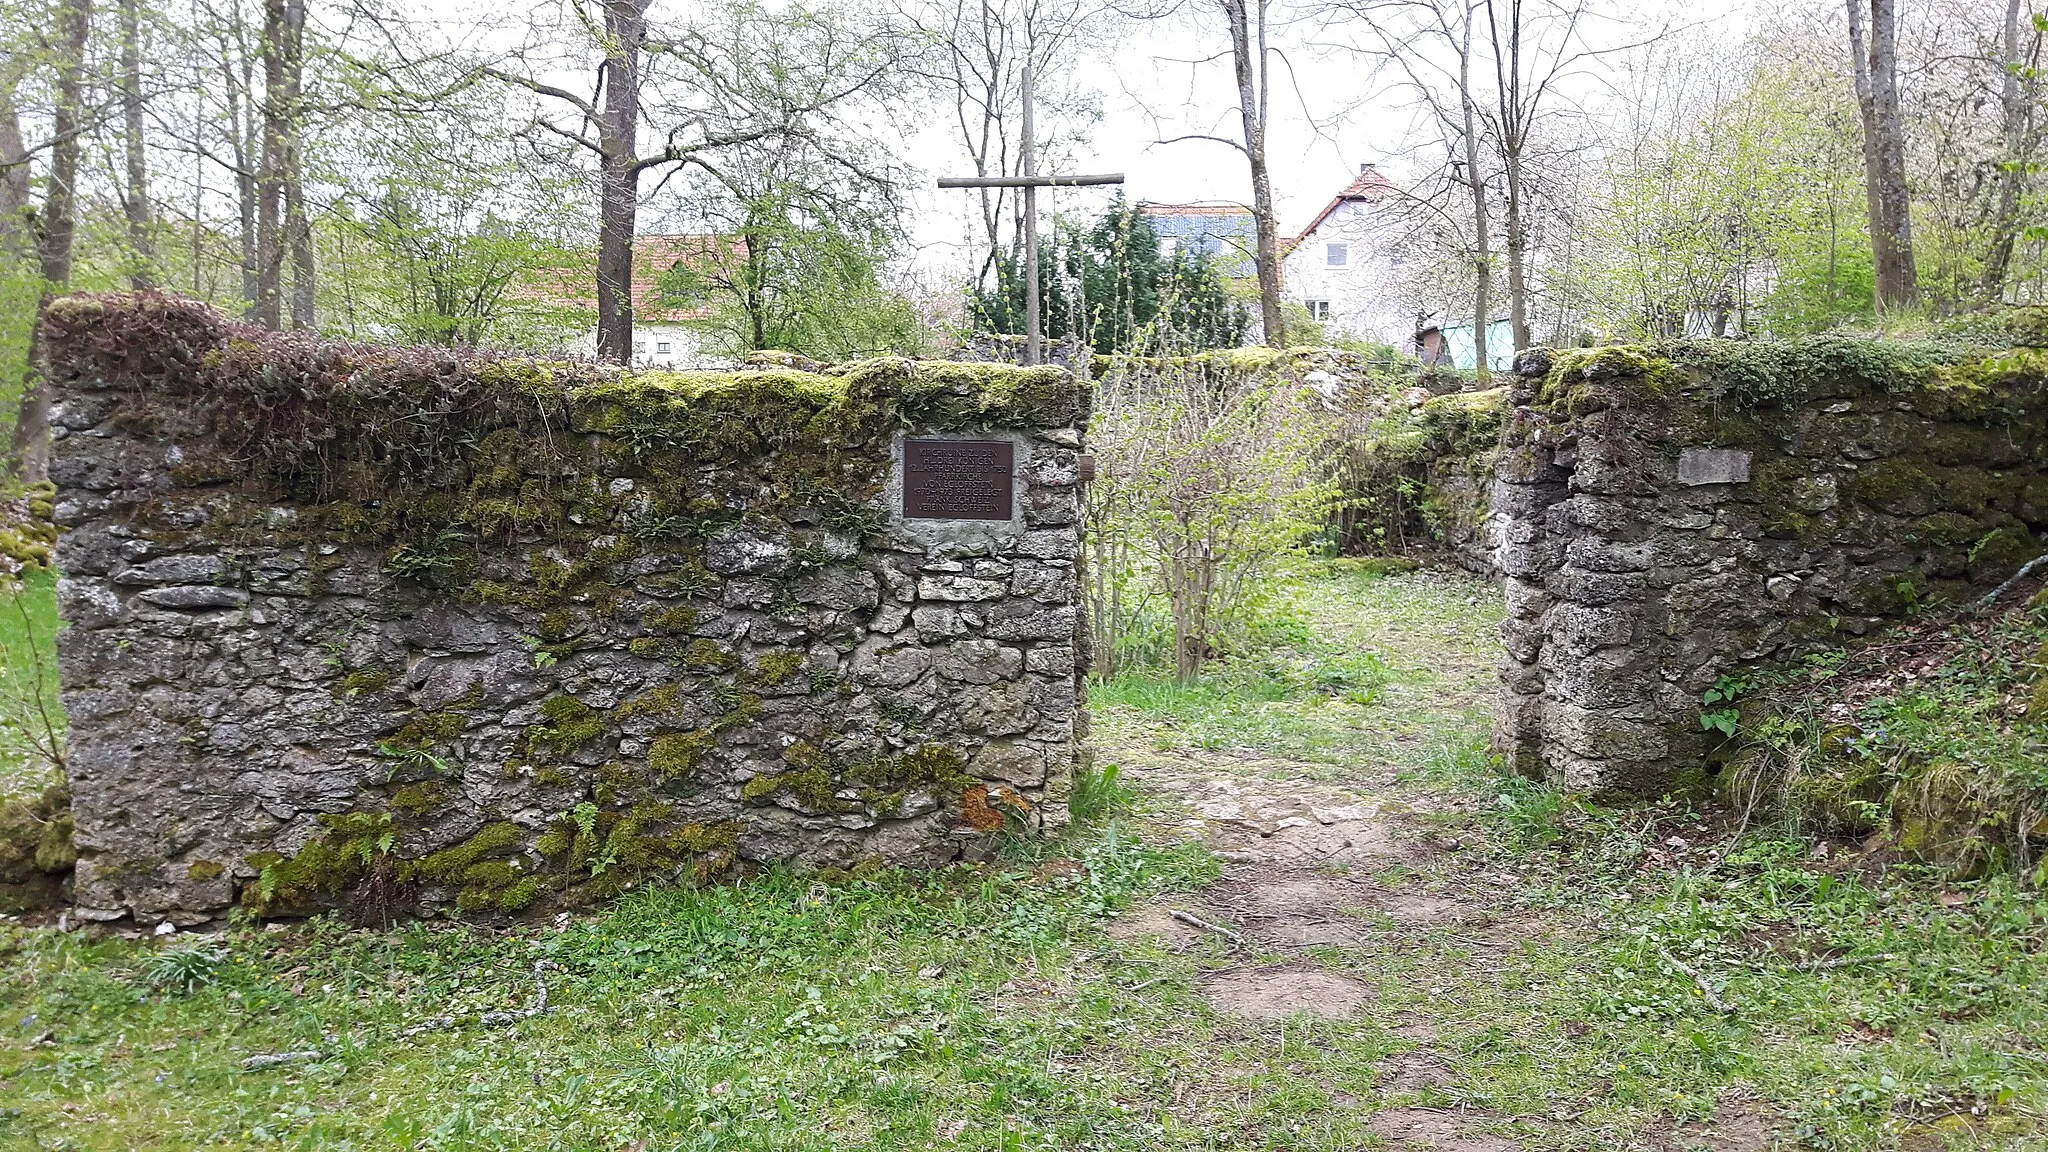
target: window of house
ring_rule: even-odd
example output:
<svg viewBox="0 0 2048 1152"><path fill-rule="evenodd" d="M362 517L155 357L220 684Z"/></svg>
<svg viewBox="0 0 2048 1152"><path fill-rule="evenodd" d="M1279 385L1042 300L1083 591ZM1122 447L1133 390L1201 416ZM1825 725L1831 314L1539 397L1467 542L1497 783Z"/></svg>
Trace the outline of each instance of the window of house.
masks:
<svg viewBox="0 0 2048 1152"><path fill-rule="evenodd" d="M647 342L644 340L636 340L634 343L634 350L635 354L644 355L647 350Z"/></svg>
<svg viewBox="0 0 2048 1152"><path fill-rule="evenodd" d="M1313 320L1319 323L1329 321L1331 312L1331 302L1326 299L1312 299L1304 302Z"/></svg>
<svg viewBox="0 0 2048 1152"><path fill-rule="evenodd" d="M1348 245L1340 243L1331 243L1326 246L1326 265L1330 267L1343 267L1348 265Z"/></svg>
<svg viewBox="0 0 2048 1152"><path fill-rule="evenodd" d="M659 341L657 344L657 354L664 355L669 355L671 351L671 341Z"/></svg>

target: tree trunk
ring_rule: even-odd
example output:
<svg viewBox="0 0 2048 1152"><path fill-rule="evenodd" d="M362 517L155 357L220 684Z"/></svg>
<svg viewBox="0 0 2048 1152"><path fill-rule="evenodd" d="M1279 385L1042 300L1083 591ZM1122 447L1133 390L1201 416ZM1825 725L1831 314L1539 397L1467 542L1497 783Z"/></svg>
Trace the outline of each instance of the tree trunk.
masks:
<svg viewBox="0 0 2048 1152"><path fill-rule="evenodd" d="M12 261L26 257L32 246L29 216L32 192L28 154L21 132L18 112L13 101L13 91L0 88L0 256Z"/></svg>
<svg viewBox="0 0 2048 1152"><path fill-rule="evenodd" d="M264 23L260 48L265 82L261 108L261 151L256 182L256 261L257 281L252 316L259 324L272 329L282 328L282 285L285 256L283 209L288 125L286 51L286 0L264 0Z"/></svg>
<svg viewBox="0 0 2048 1152"><path fill-rule="evenodd" d="M2021 0L2007 0L2003 26L2000 63L2004 72L2000 94L2002 151L1997 198L1991 223L1991 240L1980 279L1979 295L1986 304L2002 299L2006 275L2019 230L2018 219L2028 159L2026 135L2029 107L2021 80L2022 61L2020 47Z"/></svg>
<svg viewBox="0 0 2048 1152"><path fill-rule="evenodd" d="M1912 302L1918 291L1912 247L1909 198L1904 167L1904 131L1896 75L1896 0L1869 0L1868 47L1864 47L1862 0L1848 0L1852 68L1863 126L1867 200L1875 279L1875 305L1882 312Z"/></svg>
<svg viewBox="0 0 2048 1152"><path fill-rule="evenodd" d="M292 276L290 311L291 326L296 329L314 328L315 280L314 250L304 195L300 133L303 116L303 83L305 0L285 0L283 33L285 130L282 147L284 227Z"/></svg>
<svg viewBox="0 0 2048 1152"><path fill-rule="evenodd" d="M1507 7L1505 53L1501 41L1501 28L1493 25L1491 3L1488 7L1496 68L1500 139L1506 197L1504 212L1506 256L1512 339L1515 351L1522 351L1531 345L1527 284L1527 209L1523 162L1535 107L1524 103L1521 85L1520 54L1523 26L1520 0L1509 0Z"/></svg>
<svg viewBox="0 0 2048 1152"><path fill-rule="evenodd" d="M1221 0L1229 24L1245 150L1250 168L1256 236L1255 264L1259 283L1265 343L1278 348L1286 342L1281 311L1281 289L1276 218L1266 152L1267 105L1265 77L1266 57L1266 0ZM1256 48L1247 3L1258 4Z"/></svg>
<svg viewBox="0 0 2048 1152"><path fill-rule="evenodd" d="M242 296L248 316L254 317L260 288L257 234L256 126L258 118L253 97L254 76L251 58L246 50L231 51L225 36L222 41L222 67L229 94L227 103L234 167ZM238 3L231 10L237 38L233 48L244 49L246 41L241 38L241 11Z"/></svg>
<svg viewBox="0 0 2048 1152"><path fill-rule="evenodd" d="M601 80L604 99L597 124L600 145L599 246L596 280L597 312L597 359L612 363L630 363L634 323L632 289L639 167L636 153L641 47L646 33L645 12L648 0L605 0L604 9L608 42Z"/></svg>
<svg viewBox="0 0 2048 1152"><path fill-rule="evenodd" d="M38 245L43 304L65 288L70 280L76 220L77 169L79 164L84 56L91 25L91 0L63 0L56 15L56 97L53 110L50 169ZM21 479L32 483L47 480L49 456L49 392L39 367L40 351L32 337L20 408L12 438L12 455Z"/></svg>
<svg viewBox="0 0 2048 1152"><path fill-rule="evenodd" d="M131 249L130 282L135 289L147 288L153 285L154 248L147 172L145 107L142 77L140 0L119 0L121 42L122 100L124 119L125 172L124 207Z"/></svg>
<svg viewBox="0 0 2048 1152"><path fill-rule="evenodd" d="M1474 214L1474 265L1473 340L1475 355L1475 380L1483 387L1490 382L1487 336L1490 323L1492 276L1488 206L1486 202L1486 185L1479 166L1479 137L1470 79L1472 16L1468 11L1460 45L1459 86L1467 184L1471 194Z"/></svg>
<svg viewBox="0 0 2048 1152"><path fill-rule="evenodd" d="M1505 243L1512 337L1514 349L1518 352L1528 348L1531 342L1527 300L1526 265L1526 226L1519 167L1519 157L1509 157L1505 166L1506 201L1505 208Z"/></svg>

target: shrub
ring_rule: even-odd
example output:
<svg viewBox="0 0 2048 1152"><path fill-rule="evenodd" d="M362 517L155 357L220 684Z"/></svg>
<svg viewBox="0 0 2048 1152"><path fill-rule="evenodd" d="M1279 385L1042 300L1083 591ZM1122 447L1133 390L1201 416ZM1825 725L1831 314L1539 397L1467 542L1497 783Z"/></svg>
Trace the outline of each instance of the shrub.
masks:
<svg viewBox="0 0 2048 1152"><path fill-rule="evenodd" d="M1243 646L1256 621L1274 607L1281 572L1321 529L1337 497L1328 447L1330 419L1307 384L1290 370L1239 371L1235 359L1118 360L1099 382L1091 437L1100 461L1096 479L1084 492L1089 584L1084 590L1093 637L1096 675L1107 678L1145 653L1139 642L1156 613L1171 630L1164 660L1183 681L1194 676L1205 662Z"/></svg>

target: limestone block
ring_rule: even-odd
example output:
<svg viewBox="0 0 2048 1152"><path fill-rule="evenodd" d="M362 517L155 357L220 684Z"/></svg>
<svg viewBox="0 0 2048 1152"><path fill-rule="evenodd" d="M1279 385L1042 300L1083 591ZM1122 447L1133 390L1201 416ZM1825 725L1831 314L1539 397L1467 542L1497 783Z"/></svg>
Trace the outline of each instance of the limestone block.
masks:
<svg viewBox="0 0 2048 1152"><path fill-rule="evenodd" d="M961 575L938 575L921 577L918 582L917 596L922 600L956 602L981 601L1001 599L1009 595L1008 582L1000 579L984 579Z"/></svg>
<svg viewBox="0 0 2048 1152"><path fill-rule="evenodd" d="M1604 607L1564 602L1556 606L1546 619L1550 633L1569 655L1582 656L1604 649L1627 645L1634 637L1638 613L1609 606Z"/></svg>
<svg viewBox="0 0 2048 1152"><path fill-rule="evenodd" d="M778 573L787 569L792 559L792 550L786 541L732 526L715 533L705 544L704 565L713 572L732 574L741 573Z"/></svg>
<svg viewBox="0 0 2048 1152"><path fill-rule="evenodd" d="M1079 555L1079 541L1076 533L1066 530L1041 530L1027 532L1017 548L1017 555L1034 559L1076 559Z"/></svg>
<svg viewBox="0 0 2048 1152"><path fill-rule="evenodd" d="M932 666L941 679L972 684L986 684L1018 678L1023 669L1023 653L1017 648L1003 646L993 639L967 639L936 647L932 651Z"/></svg>
<svg viewBox="0 0 2048 1152"><path fill-rule="evenodd" d="M910 612L919 642L931 643L951 637L965 634L970 627L958 609L947 606L921 605Z"/></svg>
<svg viewBox="0 0 2048 1152"><path fill-rule="evenodd" d="M189 585L147 589L140 593L138 598L154 606L183 610L199 610L243 607L249 602L249 593L240 589L211 586Z"/></svg>
<svg viewBox="0 0 2048 1152"><path fill-rule="evenodd" d="M1077 610L1072 607L1046 607L1032 601L1008 601L996 606L990 613L985 631L992 638L1004 640L1071 640L1075 633Z"/></svg>
<svg viewBox="0 0 2048 1152"><path fill-rule="evenodd" d="M1677 466L1677 480L1681 485L1696 486L1715 484L1739 484L1749 482L1752 453L1746 450L1715 448L1686 448L1681 450Z"/></svg>
<svg viewBox="0 0 2048 1152"><path fill-rule="evenodd" d="M1045 750L1040 746L1016 740L990 740L970 759L968 772L979 779L1000 781L1021 787L1043 786L1048 777L1048 762Z"/></svg>
<svg viewBox="0 0 2048 1152"><path fill-rule="evenodd" d="M139 565L122 569L112 576L114 583L126 585L195 584L213 582L230 574L230 568L222 557L210 553L188 553L160 557Z"/></svg>
<svg viewBox="0 0 2048 1152"><path fill-rule="evenodd" d="M1576 755L1593 759L1645 762L1658 760L1668 754L1670 743L1662 725L1618 716L1608 711L1583 708L1559 702L1546 704L1543 726L1544 737Z"/></svg>
<svg viewBox="0 0 2048 1152"><path fill-rule="evenodd" d="M1075 670L1075 650L1069 645L1042 645L1034 647L1025 653L1025 670L1038 674L1065 677L1071 676Z"/></svg>
<svg viewBox="0 0 2048 1152"><path fill-rule="evenodd" d="M1037 718L1031 706L1030 685L1020 681L1007 681L981 686L965 686L952 693L961 730L993 737L1016 735L1030 731Z"/></svg>

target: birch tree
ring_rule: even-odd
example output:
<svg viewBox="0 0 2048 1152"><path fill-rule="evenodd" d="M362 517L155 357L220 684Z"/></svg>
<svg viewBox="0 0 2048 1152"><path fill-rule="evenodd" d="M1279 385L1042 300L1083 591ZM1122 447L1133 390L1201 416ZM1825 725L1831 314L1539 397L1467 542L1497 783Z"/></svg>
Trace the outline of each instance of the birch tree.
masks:
<svg viewBox="0 0 2048 1152"><path fill-rule="evenodd" d="M1875 268L1875 298L1880 312L1913 302L1918 292L1911 223L1911 206L1905 166L1905 132L1898 84L1896 0L1847 0L1848 28L1852 73L1863 129L1867 208Z"/></svg>

